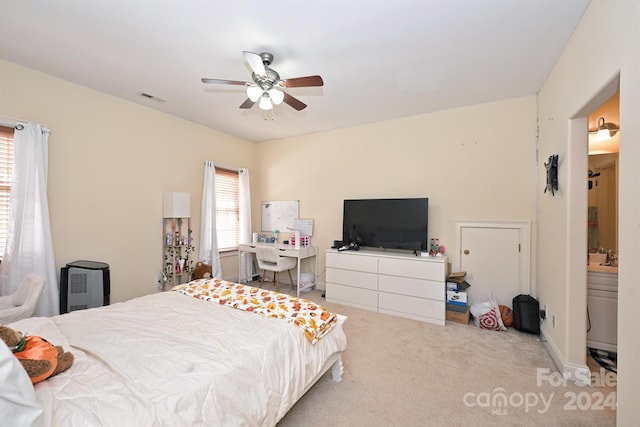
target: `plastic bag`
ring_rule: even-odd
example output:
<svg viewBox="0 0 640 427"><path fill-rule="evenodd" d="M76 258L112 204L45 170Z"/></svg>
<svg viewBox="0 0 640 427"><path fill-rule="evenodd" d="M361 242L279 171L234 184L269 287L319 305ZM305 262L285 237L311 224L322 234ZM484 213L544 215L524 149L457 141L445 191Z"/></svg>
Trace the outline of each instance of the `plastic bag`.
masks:
<svg viewBox="0 0 640 427"><path fill-rule="evenodd" d="M507 329L503 323L498 305L494 297L491 294L488 301L477 303L473 303L471 306L470 311L473 316L475 325L483 329L501 331L506 331Z"/></svg>

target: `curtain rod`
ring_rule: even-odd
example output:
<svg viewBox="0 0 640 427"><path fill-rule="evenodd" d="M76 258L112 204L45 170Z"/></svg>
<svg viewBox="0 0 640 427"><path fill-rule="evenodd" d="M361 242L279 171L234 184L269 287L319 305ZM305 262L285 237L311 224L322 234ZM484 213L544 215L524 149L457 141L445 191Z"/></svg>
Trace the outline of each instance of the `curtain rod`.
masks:
<svg viewBox="0 0 640 427"><path fill-rule="evenodd" d="M223 169L231 171L238 171L242 169L249 169L245 167L233 167L221 164L216 163L215 161L205 160L204 163L210 162L217 168Z"/></svg>
<svg viewBox="0 0 640 427"><path fill-rule="evenodd" d="M4 116L0 116L0 125L8 126L9 127L13 127L17 130L23 130L24 128L24 124L27 124L28 122L24 120L20 120ZM49 128L45 125L41 125L43 133L44 132L50 132Z"/></svg>

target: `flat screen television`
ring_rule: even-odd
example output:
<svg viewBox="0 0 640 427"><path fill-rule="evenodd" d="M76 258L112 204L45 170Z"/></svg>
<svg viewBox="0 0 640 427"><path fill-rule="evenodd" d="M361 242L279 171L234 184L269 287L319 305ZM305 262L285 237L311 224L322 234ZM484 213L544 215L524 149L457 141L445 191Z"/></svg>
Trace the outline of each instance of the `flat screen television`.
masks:
<svg viewBox="0 0 640 427"><path fill-rule="evenodd" d="M344 200L343 219L343 243L365 247L426 251L428 243L428 198L397 198L395 199L354 199Z"/></svg>

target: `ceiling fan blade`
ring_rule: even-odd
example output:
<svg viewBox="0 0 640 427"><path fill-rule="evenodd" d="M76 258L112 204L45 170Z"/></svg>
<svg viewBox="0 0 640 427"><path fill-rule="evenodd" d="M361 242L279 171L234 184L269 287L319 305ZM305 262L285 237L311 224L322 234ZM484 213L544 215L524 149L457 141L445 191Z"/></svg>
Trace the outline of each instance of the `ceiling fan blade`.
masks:
<svg viewBox="0 0 640 427"><path fill-rule="evenodd" d="M247 98L240 106L239 108L244 109L249 109L256 103L253 101L251 101L251 99Z"/></svg>
<svg viewBox="0 0 640 427"><path fill-rule="evenodd" d="M323 81L322 77L318 75L310 76L300 77L294 78L284 79L279 82L279 85L285 87L304 87L319 86L323 86Z"/></svg>
<svg viewBox="0 0 640 427"><path fill-rule="evenodd" d="M245 59L250 66L254 73L258 76L266 76L266 71L261 56L257 54L247 51L243 51L243 56L244 54Z"/></svg>
<svg viewBox="0 0 640 427"><path fill-rule="evenodd" d="M301 101L285 92L282 93L284 93L284 97L283 101L287 104L291 106L293 108L299 111L302 110L308 106Z"/></svg>
<svg viewBox="0 0 640 427"><path fill-rule="evenodd" d="M202 83L213 84L218 84L239 85L243 85L241 86L247 85L247 83L242 81L229 80L221 79L203 78L201 79Z"/></svg>

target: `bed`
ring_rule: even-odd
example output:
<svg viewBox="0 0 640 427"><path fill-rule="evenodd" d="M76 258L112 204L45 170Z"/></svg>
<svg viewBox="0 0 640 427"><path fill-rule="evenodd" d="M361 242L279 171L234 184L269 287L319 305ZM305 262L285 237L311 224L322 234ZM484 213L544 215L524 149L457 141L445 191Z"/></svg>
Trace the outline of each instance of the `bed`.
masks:
<svg viewBox="0 0 640 427"><path fill-rule="evenodd" d="M149 295L109 306L73 312L49 318L29 318L8 325L17 330L42 337L73 352L75 360L71 369L34 386L38 405L44 409L43 426L274 426L315 382L331 369L334 381L341 381L343 370L341 356L347 345L342 326L347 317L331 313L333 321L321 328L312 321L321 334L314 337L295 316L302 316L303 310L288 318L278 315L286 303L295 305L304 300L272 292L217 280L226 290L216 295L202 290L211 287L212 281L201 280L177 287L172 291ZM269 302L269 310L262 312L254 308L238 307L239 294L229 294L228 288Z"/></svg>

